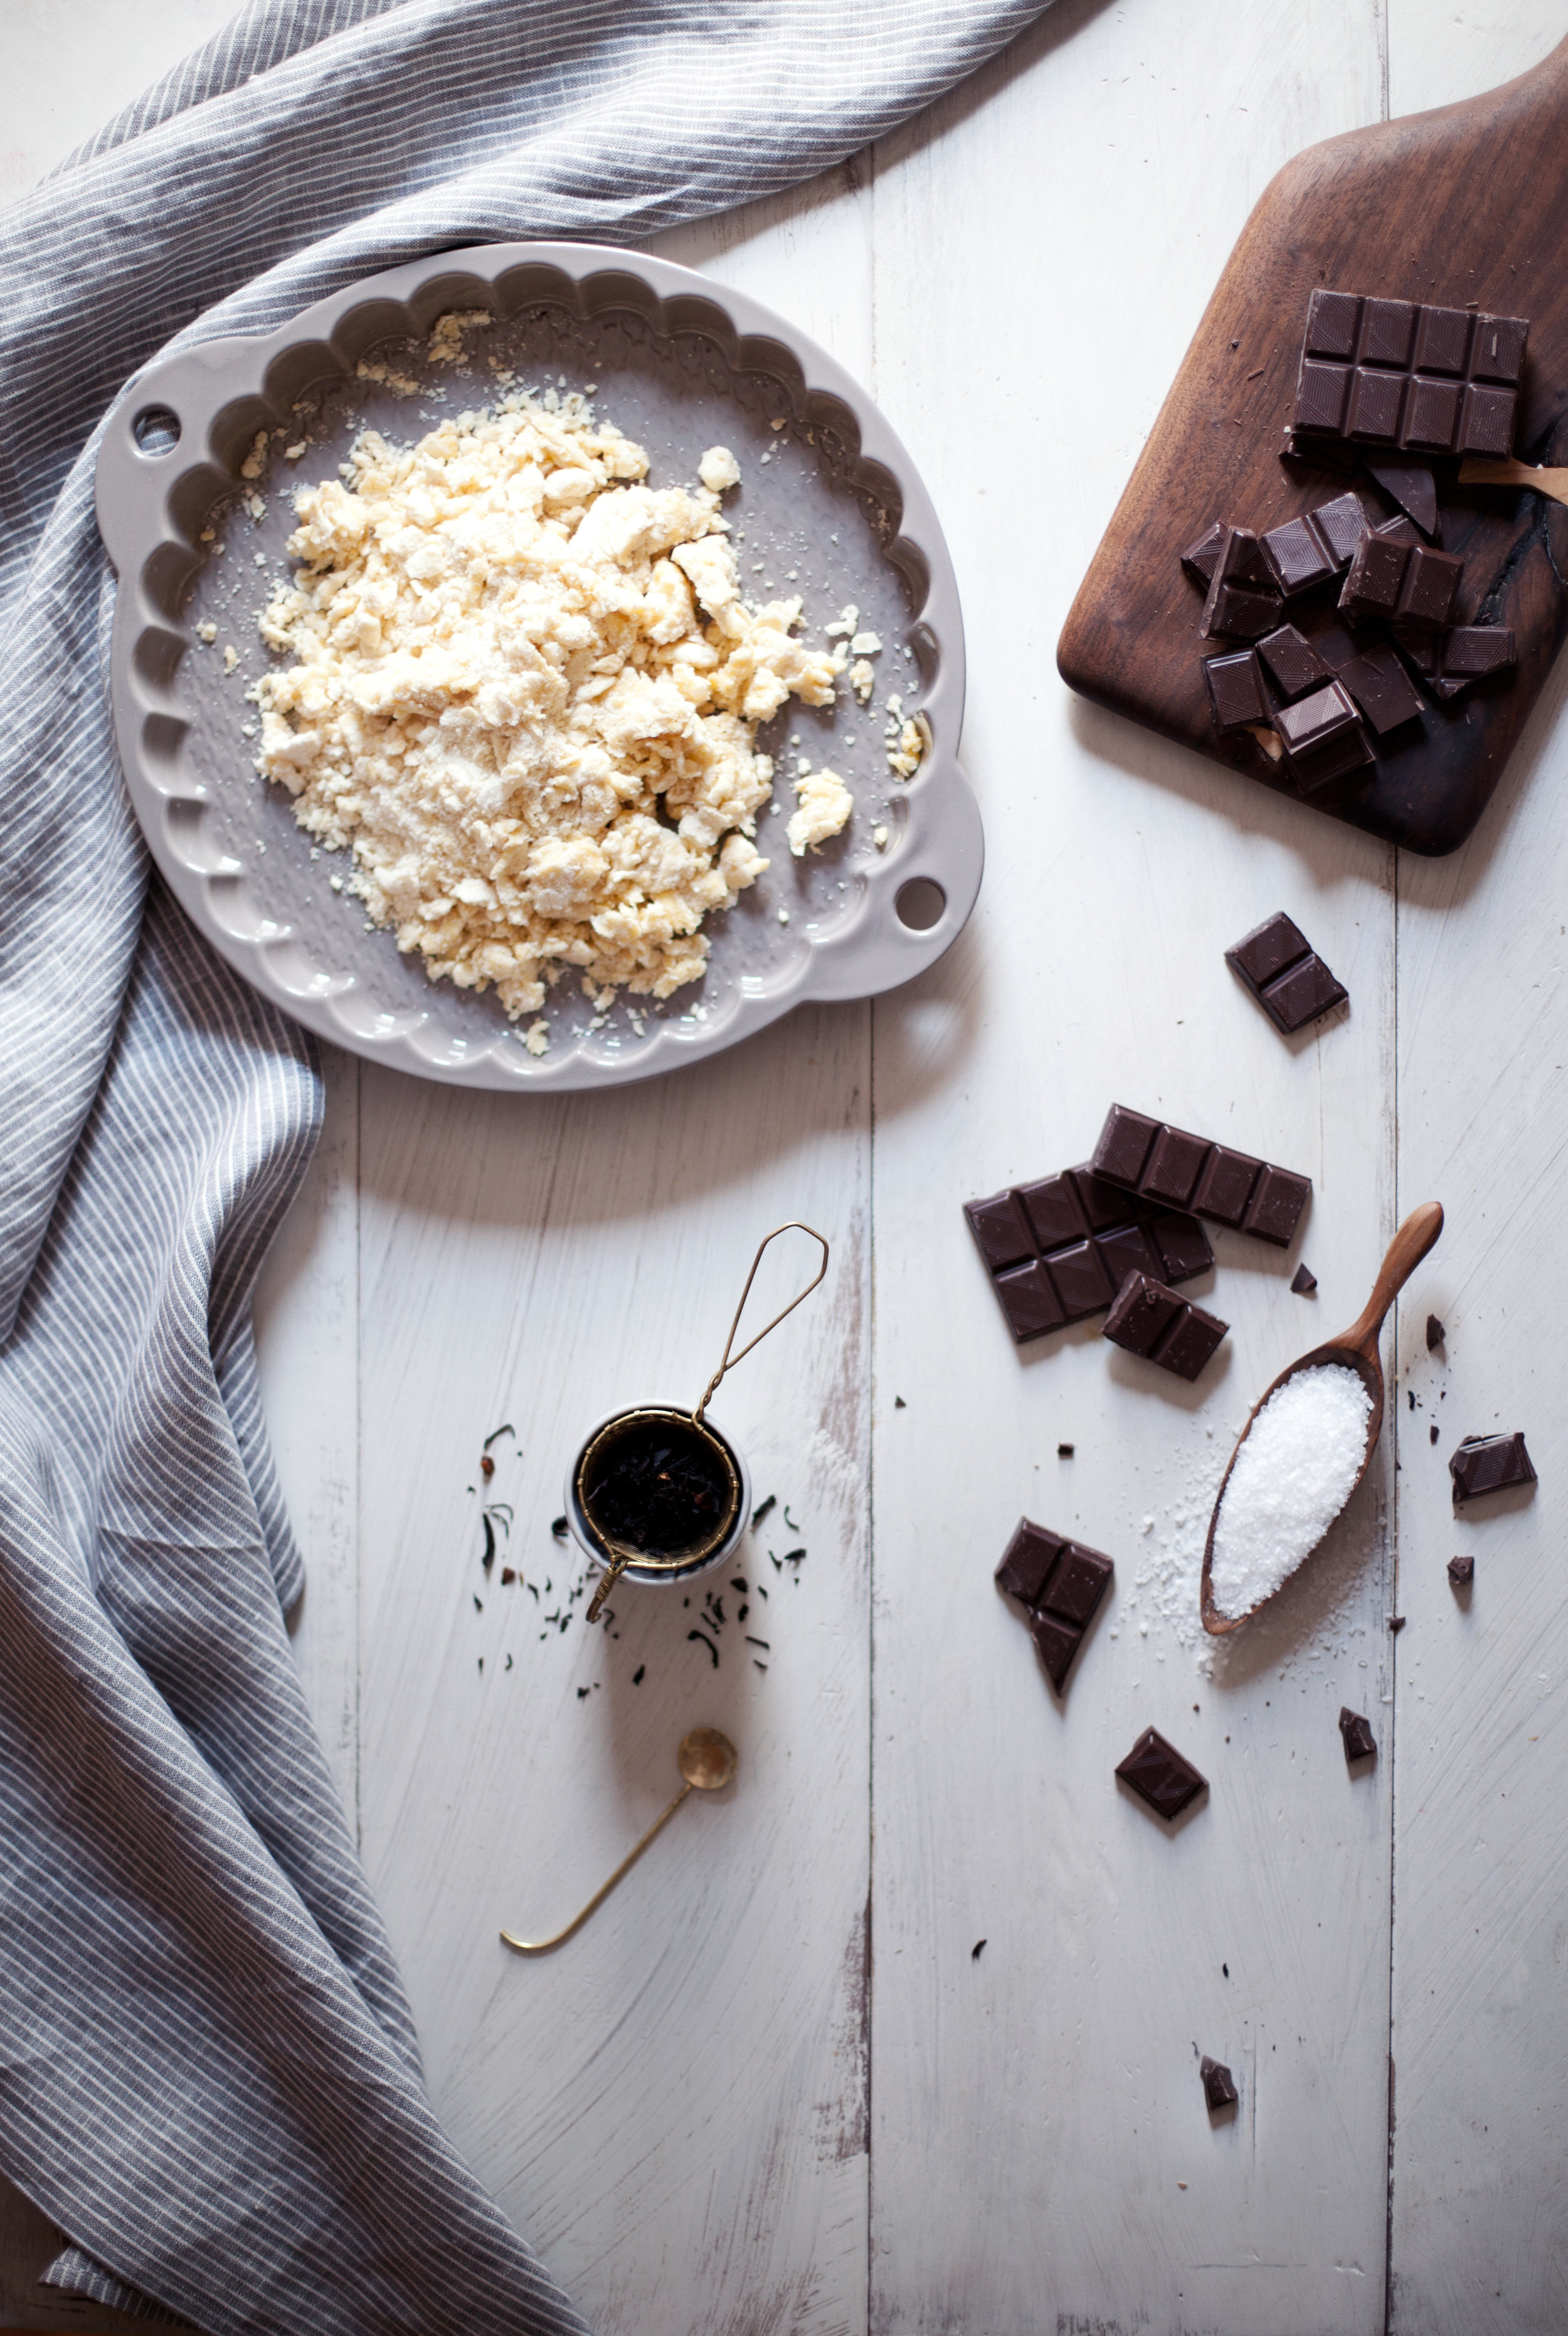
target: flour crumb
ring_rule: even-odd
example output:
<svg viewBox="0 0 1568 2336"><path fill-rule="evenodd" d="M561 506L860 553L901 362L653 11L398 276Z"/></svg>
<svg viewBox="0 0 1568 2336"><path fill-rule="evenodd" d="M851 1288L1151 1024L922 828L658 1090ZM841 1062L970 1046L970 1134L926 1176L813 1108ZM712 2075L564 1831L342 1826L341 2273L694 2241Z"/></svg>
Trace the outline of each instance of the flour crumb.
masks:
<svg viewBox="0 0 1568 2336"><path fill-rule="evenodd" d="M421 394L421 384L411 376L378 361L363 359L355 365L355 375L359 379L389 388L400 398L412 398Z"/></svg>
<svg viewBox="0 0 1568 2336"><path fill-rule="evenodd" d="M284 450L285 459L291 462L297 462L307 451L308 442L303 439L287 445Z"/></svg>
<svg viewBox="0 0 1568 2336"><path fill-rule="evenodd" d="M879 823L872 828L872 838L874 848L880 852L885 850L889 841L889 828L884 824Z"/></svg>
<svg viewBox="0 0 1568 2336"><path fill-rule="evenodd" d="M210 646L217 638L217 626L209 620L200 624L196 628L197 638L203 646Z"/></svg>
<svg viewBox="0 0 1568 2336"><path fill-rule="evenodd" d="M862 706L869 702L874 686L874 669L864 657L859 657L851 667L849 677L852 689Z"/></svg>
<svg viewBox="0 0 1568 2336"><path fill-rule="evenodd" d="M232 674L237 668L239 661L238 651L232 644L225 645L223 652L223 669L226 674Z"/></svg>
<svg viewBox="0 0 1568 2336"><path fill-rule="evenodd" d="M858 657L868 657L880 652L883 645L880 637L873 630L862 630L856 632L850 643L851 654Z"/></svg>
<svg viewBox="0 0 1568 2336"><path fill-rule="evenodd" d="M524 1037L524 1044L531 1056L537 1057L546 1054L550 1044L548 1026L542 1017L538 1017L529 1027Z"/></svg>
<svg viewBox="0 0 1568 2336"><path fill-rule="evenodd" d="M890 768L899 778L906 780L913 775L931 744L930 725L922 713L919 713L901 724L895 740L889 745L887 758Z"/></svg>
<svg viewBox="0 0 1568 2336"><path fill-rule="evenodd" d="M249 451L240 466L239 475L243 480L251 481L259 478L265 466L268 435L265 429L256 435Z"/></svg>
<svg viewBox="0 0 1568 2336"><path fill-rule="evenodd" d="M428 336L426 349L427 358L433 364L461 365L468 361L465 337L471 332L490 327L494 321L489 310L451 311L439 318Z"/></svg>
<svg viewBox="0 0 1568 2336"><path fill-rule="evenodd" d="M842 832L852 811L852 796L837 774L825 767L817 771L805 770L792 783L800 806L787 822L786 834L792 853L797 858Z"/></svg>
<svg viewBox="0 0 1568 2336"><path fill-rule="evenodd" d="M738 485L742 474L735 455L727 448L722 445L710 448L703 454L697 467L697 474L701 486L718 495Z"/></svg>
<svg viewBox="0 0 1568 2336"><path fill-rule="evenodd" d="M258 521L266 518L267 505L264 498L258 494L254 492L246 498L246 508L252 520Z"/></svg>

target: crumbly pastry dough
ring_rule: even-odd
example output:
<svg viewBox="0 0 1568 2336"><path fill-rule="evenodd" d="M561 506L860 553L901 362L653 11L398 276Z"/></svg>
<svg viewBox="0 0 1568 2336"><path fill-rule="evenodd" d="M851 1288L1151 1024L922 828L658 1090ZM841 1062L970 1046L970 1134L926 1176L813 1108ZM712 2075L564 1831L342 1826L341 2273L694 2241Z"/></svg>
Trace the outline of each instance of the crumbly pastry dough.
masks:
<svg viewBox="0 0 1568 2336"><path fill-rule="evenodd" d="M794 695L813 706L831 705L847 654L799 642L800 599L754 606L744 601L718 497L740 474L726 449L704 455L699 490L648 488L645 452L575 397L546 391L445 421L409 450L365 432L338 479L297 490L291 554L302 566L259 618L264 640L288 660L254 686L263 719L259 770L291 791L298 822L326 847L354 851L349 887L434 978L497 993L511 1017L533 1015L567 966L602 1007L620 987L663 998L702 976L709 948L702 920L729 903L770 864L755 850L755 813L773 791L774 763L754 746L756 727ZM541 1051L546 1026L535 1021L527 1043Z"/></svg>

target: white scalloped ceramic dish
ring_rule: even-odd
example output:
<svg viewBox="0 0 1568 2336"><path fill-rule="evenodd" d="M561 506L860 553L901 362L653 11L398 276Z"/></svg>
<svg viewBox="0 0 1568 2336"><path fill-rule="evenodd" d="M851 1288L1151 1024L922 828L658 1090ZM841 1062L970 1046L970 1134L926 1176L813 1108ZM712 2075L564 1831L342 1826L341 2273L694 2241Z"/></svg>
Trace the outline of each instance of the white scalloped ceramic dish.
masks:
<svg viewBox="0 0 1568 2336"><path fill-rule="evenodd" d="M116 735L134 805L160 869L214 947L282 1008L330 1041L401 1070L473 1087L556 1092L618 1085L706 1057L807 1001L868 997L899 985L937 959L962 930L979 889L984 852L978 808L956 758L963 701L963 632L950 562L930 502L903 449L869 400L827 354L758 304L673 264L607 248L532 242L447 253L354 284L266 336L219 339L158 360L129 388L110 417L95 475L99 524L119 579L111 672ZM286 795L256 774L255 711L243 694L267 666L255 617L288 564L293 487L331 473L364 424L408 441L442 414L493 398L499 365L530 386L596 384L598 407L648 448L653 484L691 483L703 450L724 442L740 457L743 485L726 501L748 594L802 592L809 638L852 602L884 642L870 710L842 686L834 710L787 705L759 741L781 758L779 811L758 826L771 871L717 920L706 978L665 1003L625 999L601 1019L566 976L547 1006L550 1051L534 1057L494 997L433 982L331 883L346 859L314 851ZM855 813L842 837L797 862L783 835L795 753L841 771L854 791ZM932 740L912 781L899 783L885 763L888 694L925 715ZM496 320L473 336L467 369L426 364L423 340L443 313L484 309ZM304 452L248 481L239 475L259 431L286 427Z"/></svg>

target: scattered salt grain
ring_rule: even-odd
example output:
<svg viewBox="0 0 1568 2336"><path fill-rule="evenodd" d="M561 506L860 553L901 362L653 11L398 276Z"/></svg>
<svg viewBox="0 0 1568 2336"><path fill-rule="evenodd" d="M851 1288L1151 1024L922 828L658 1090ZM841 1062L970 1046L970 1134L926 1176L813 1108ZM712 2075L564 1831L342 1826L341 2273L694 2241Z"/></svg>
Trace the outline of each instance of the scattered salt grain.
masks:
<svg viewBox="0 0 1568 2336"><path fill-rule="evenodd" d="M1371 1399L1358 1372L1342 1365L1324 1365L1293 1374L1259 1412L1237 1454L1216 1522L1212 1573L1213 1603L1226 1616L1242 1616L1275 1591L1317 1544L1349 1498L1363 1461Z"/></svg>

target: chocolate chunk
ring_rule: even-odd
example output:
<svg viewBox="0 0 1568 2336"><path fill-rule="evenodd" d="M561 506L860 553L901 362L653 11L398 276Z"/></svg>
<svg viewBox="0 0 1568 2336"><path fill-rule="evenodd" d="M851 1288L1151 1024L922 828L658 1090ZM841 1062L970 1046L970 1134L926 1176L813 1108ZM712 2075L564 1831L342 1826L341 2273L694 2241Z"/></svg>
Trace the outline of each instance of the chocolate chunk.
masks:
<svg viewBox="0 0 1568 2336"><path fill-rule="evenodd" d="M1274 725L1283 745L1287 765L1301 792L1307 793L1375 759L1354 705L1344 686L1336 679L1307 697L1277 711Z"/></svg>
<svg viewBox="0 0 1568 2336"><path fill-rule="evenodd" d="M1420 716L1423 704L1393 648L1381 646L1365 651L1339 669L1339 679L1380 735Z"/></svg>
<svg viewBox="0 0 1568 2336"><path fill-rule="evenodd" d="M1448 626L1464 567L1459 557L1419 544L1410 550L1396 615L1405 627L1442 632Z"/></svg>
<svg viewBox="0 0 1568 2336"><path fill-rule="evenodd" d="M1353 558L1362 535L1368 531L1370 524L1361 497L1350 489L1315 509L1311 514L1315 527L1333 554L1337 569L1347 568Z"/></svg>
<svg viewBox="0 0 1568 2336"><path fill-rule="evenodd" d="M1449 1461L1454 1502L1538 1481L1527 1452L1523 1431L1465 1439Z"/></svg>
<svg viewBox="0 0 1568 2336"><path fill-rule="evenodd" d="M1291 598L1331 580L1339 564L1314 525L1310 514L1303 514L1278 524L1261 538L1261 548L1268 562L1274 588L1285 598Z"/></svg>
<svg viewBox="0 0 1568 2336"><path fill-rule="evenodd" d="M1405 1626L1407 1618L1401 1615L1388 1618L1388 1627L1391 1632L1397 1635Z"/></svg>
<svg viewBox="0 0 1568 2336"><path fill-rule="evenodd" d="M1426 1332L1426 1342L1428 1352L1434 1351L1446 1341L1446 1330L1443 1322L1434 1314L1429 1313L1427 1319Z"/></svg>
<svg viewBox="0 0 1568 2336"><path fill-rule="evenodd" d="M1115 1184L1258 1236L1281 1247L1288 1246L1311 1189L1310 1180L1200 1137L1183 1134L1119 1105L1111 1106L1091 1163L1095 1173ZM1173 1281L1185 1277L1170 1273Z"/></svg>
<svg viewBox="0 0 1568 2336"><path fill-rule="evenodd" d="M1456 1590L1470 1586L1473 1582L1475 1568L1474 1555L1457 1555L1448 1560L1446 1571L1451 1583Z"/></svg>
<svg viewBox="0 0 1568 2336"><path fill-rule="evenodd" d="M995 1574L998 1584L1028 1609L1032 1633L1053 1686L1060 1691L1086 1629L1104 1599L1114 1573L1113 1561L1099 1552L1056 1534L1027 1519L1022 1519Z"/></svg>
<svg viewBox="0 0 1568 2336"><path fill-rule="evenodd" d="M1212 2113L1238 2104L1238 2095L1229 2067L1205 2055L1201 2059L1200 2070L1207 2107Z"/></svg>
<svg viewBox="0 0 1568 2336"><path fill-rule="evenodd" d="M1440 1431L1437 1424L1432 1423L1429 1431L1429 1442L1434 1446L1439 1442Z"/></svg>
<svg viewBox="0 0 1568 2336"><path fill-rule="evenodd" d="M1206 598L1199 631L1205 637L1219 635L1253 641L1278 627L1282 612L1282 601L1271 587L1271 576L1256 536L1250 530L1226 527Z"/></svg>
<svg viewBox="0 0 1568 2336"><path fill-rule="evenodd" d="M1206 1779L1152 1726L1140 1736L1129 1754L1116 1767L1115 1774L1145 1801L1158 1816L1169 1823L1207 1788Z"/></svg>
<svg viewBox="0 0 1568 2336"><path fill-rule="evenodd" d="M1257 645L1256 656L1261 657L1283 697L1288 700L1334 678L1331 667L1294 625L1287 625L1264 637Z"/></svg>
<svg viewBox="0 0 1568 2336"><path fill-rule="evenodd" d="M1429 540L1436 540L1439 529L1436 482L1429 463L1371 452L1365 458L1365 468L1394 501L1399 504Z"/></svg>
<svg viewBox="0 0 1568 2336"><path fill-rule="evenodd" d="M1124 1348L1191 1381L1196 1378L1225 1336L1230 1326L1152 1278L1134 1271L1126 1276L1101 1334Z"/></svg>
<svg viewBox="0 0 1568 2336"><path fill-rule="evenodd" d="M1226 959L1283 1034L1291 1034L1348 998L1347 993L1289 917L1281 911L1225 952Z"/></svg>
<svg viewBox="0 0 1568 2336"><path fill-rule="evenodd" d="M1311 1295L1316 1291L1318 1285L1316 1279L1304 1265L1300 1264L1289 1286L1293 1293L1300 1295Z"/></svg>
<svg viewBox="0 0 1568 2336"><path fill-rule="evenodd" d="M1348 1764L1375 1755L1376 1745L1368 1718L1342 1707L1338 1724L1341 1733Z"/></svg>
<svg viewBox="0 0 1568 2336"><path fill-rule="evenodd" d="M1324 290L1314 291L1310 302L1290 429L1303 437L1349 438L1389 450L1505 455L1509 453L1528 326L1524 320Z"/></svg>
<svg viewBox="0 0 1568 2336"><path fill-rule="evenodd" d="M1413 547L1375 530L1361 539L1349 570L1338 605L1353 618L1380 617L1391 619L1399 610L1400 597Z"/></svg>
<svg viewBox="0 0 1568 2336"><path fill-rule="evenodd" d="M1222 546L1225 531L1223 524L1216 520L1181 556L1182 565L1207 594Z"/></svg>
<svg viewBox="0 0 1568 2336"><path fill-rule="evenodd" d="M1256 723L1268 724L1271 718L1257 655L1251 648L1204 659L1203 667L1217 728L1222 735Z"/></svg>
<svg viewBox="0 0 1568 2336"><path fill-rule="evenodd" d="M1440 664L1442 679L1460 684L1507 668L1516 662L1515 638L1511 628L1497 627L1456 627L1448 632L1442 642Z"/></svg>
<svg viewBox="0 0 1568 2336"><path fill-rule="evenodd" d="M965 1213L1014 1336L1020 1343L1108 1309L1129 1271L1141 1270L1172 1282L1186 1280L1212 1267L1213 1254L1206 1235L1194 1218L1106 1183L1086 1165L965 1204Z"/></svg>

